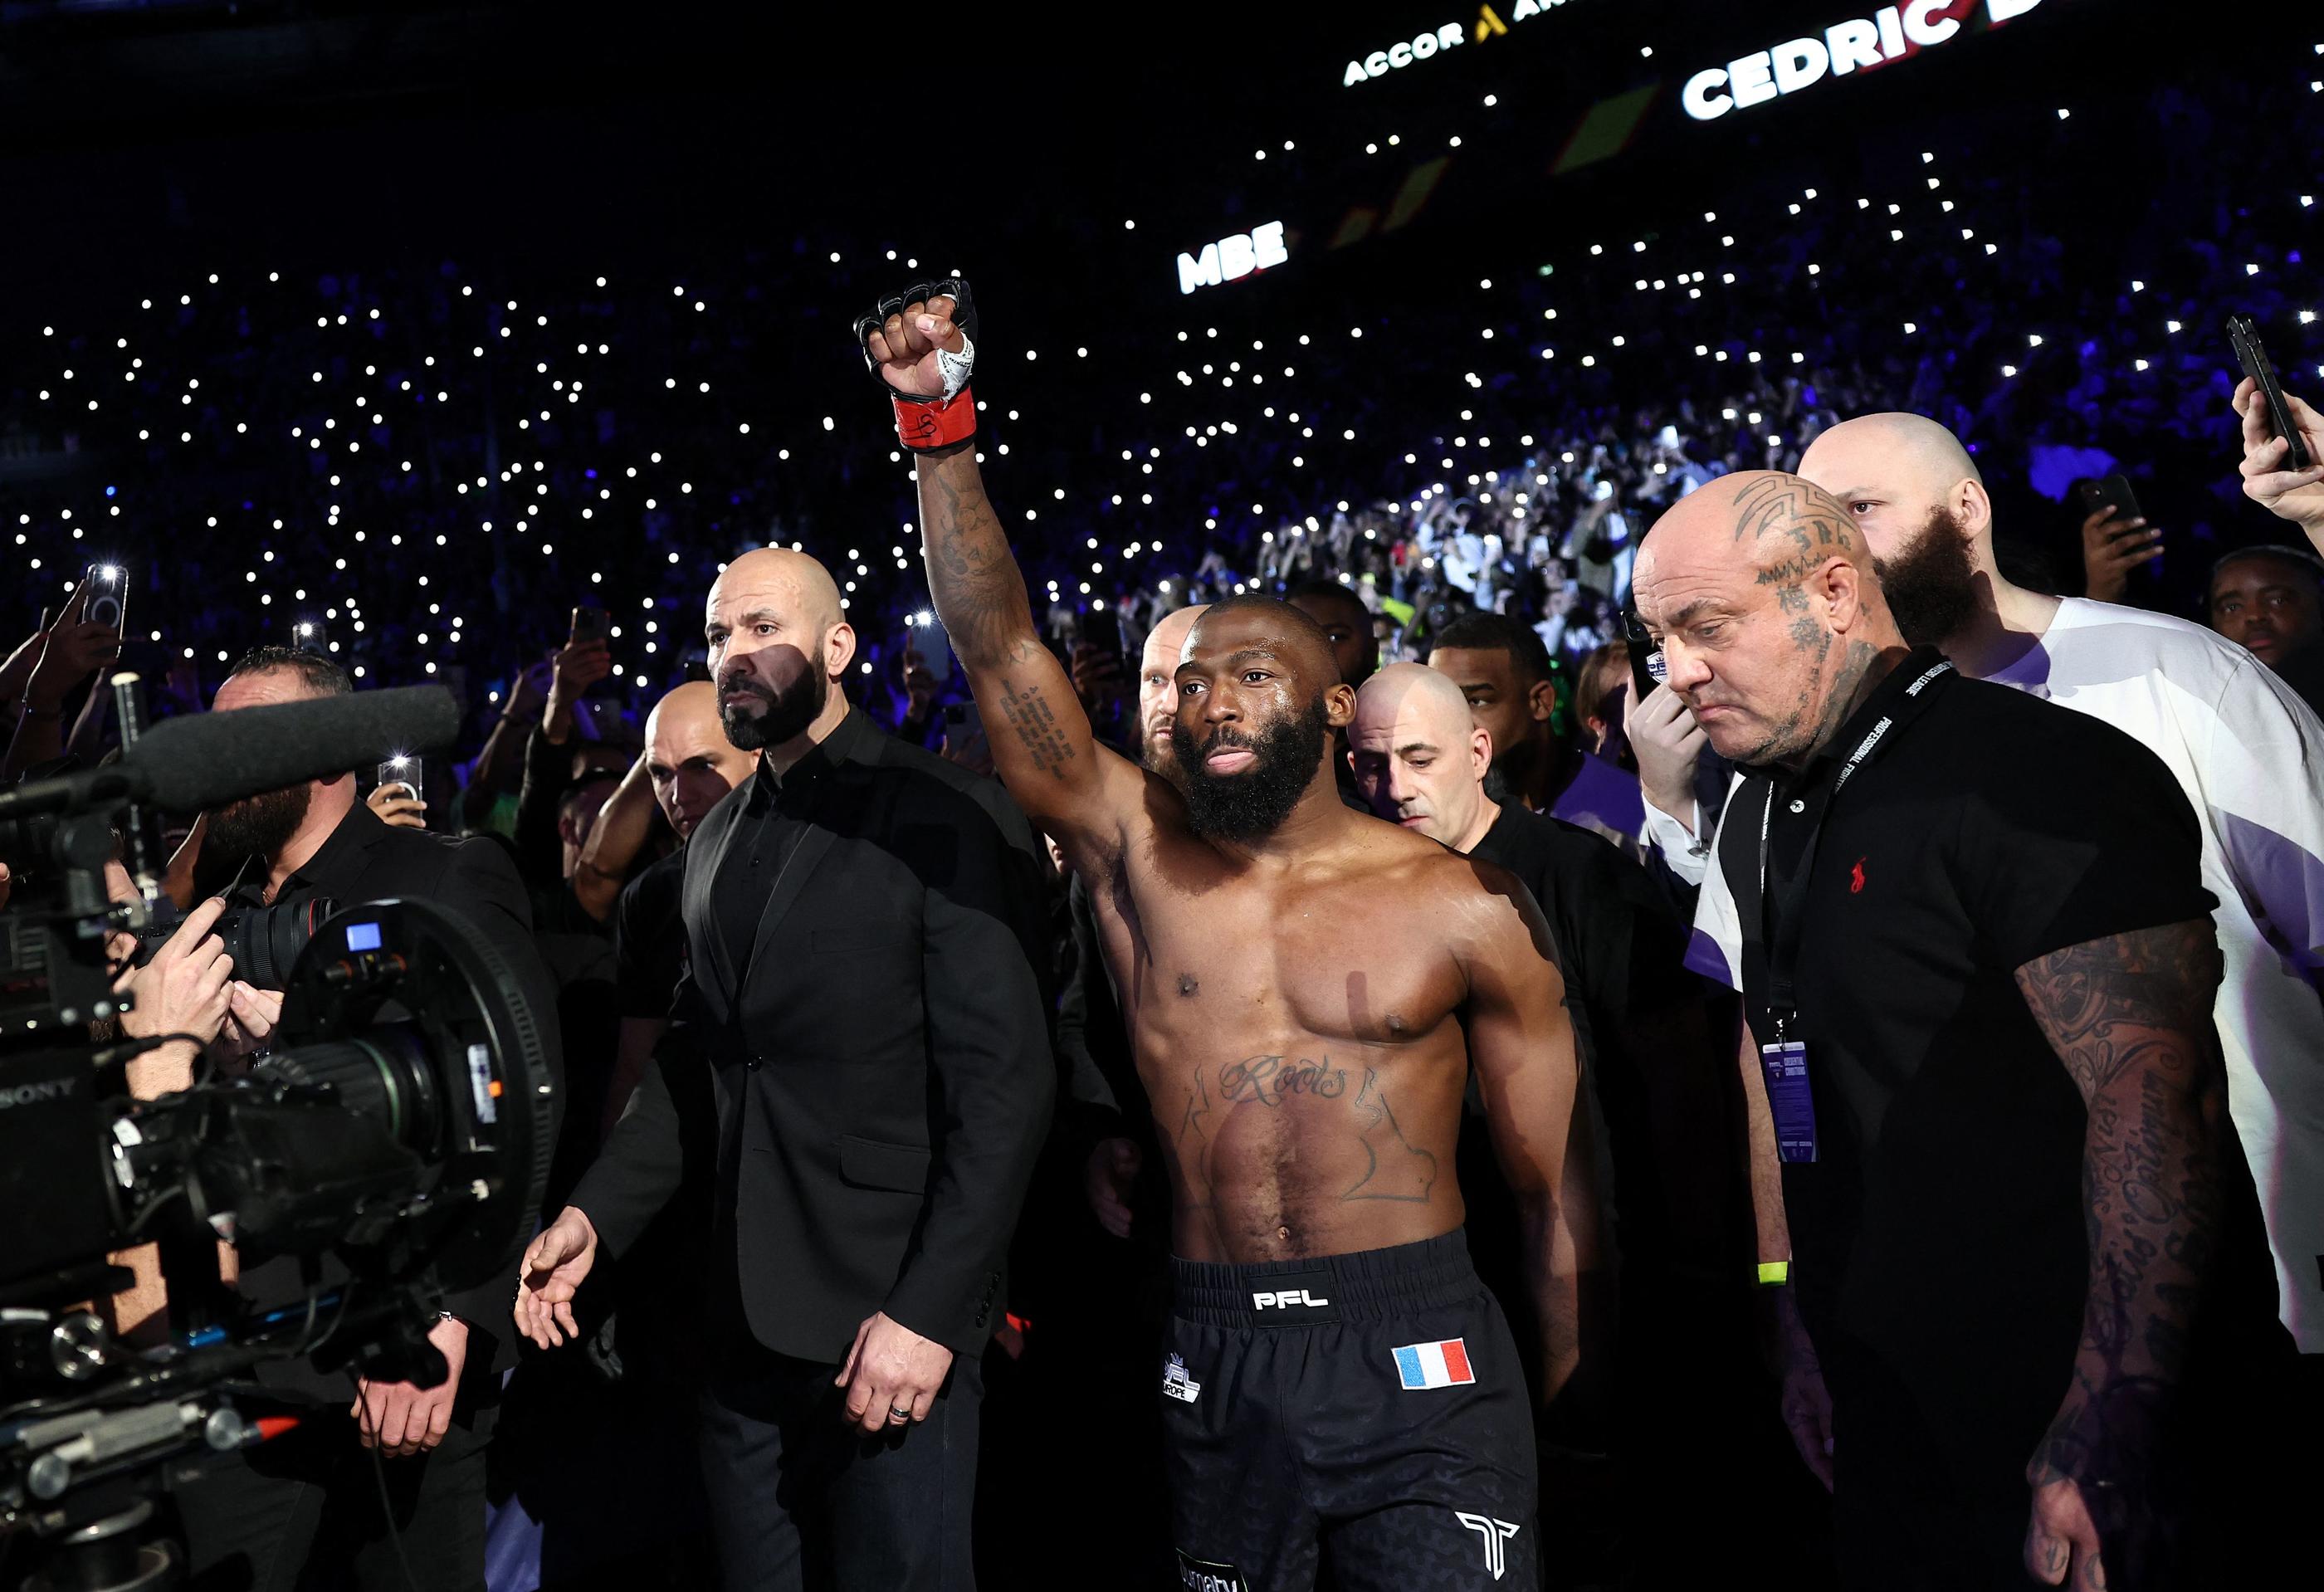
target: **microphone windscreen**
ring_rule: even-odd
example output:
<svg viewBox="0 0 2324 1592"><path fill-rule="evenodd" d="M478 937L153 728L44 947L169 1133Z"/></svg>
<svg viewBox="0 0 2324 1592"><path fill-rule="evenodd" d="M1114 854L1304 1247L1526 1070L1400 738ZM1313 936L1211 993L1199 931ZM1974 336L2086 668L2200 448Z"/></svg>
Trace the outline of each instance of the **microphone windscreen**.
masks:
<svg viewBox="0 0 2324 1592"><path fill-rule="evenodd" d="M383 758L444 750L456 738L461 714L447 689L423 686L359 692L172 718L150 727L121 760L121 768L141 785L152 804L165 810L188 814L318 778L330 779Z"/></svg>

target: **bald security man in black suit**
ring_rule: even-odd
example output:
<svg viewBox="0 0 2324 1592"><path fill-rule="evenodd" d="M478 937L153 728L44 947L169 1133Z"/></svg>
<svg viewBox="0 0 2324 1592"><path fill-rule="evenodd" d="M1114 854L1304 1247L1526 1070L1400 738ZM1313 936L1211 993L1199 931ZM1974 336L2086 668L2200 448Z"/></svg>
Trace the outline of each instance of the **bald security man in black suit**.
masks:
<svg viewBox="0 0 2324 1592"><path fill-rule="evenodd" d="M982 1350L1002 1312L1001 1262L1053 1105L1055 1084L1038 964L1047 949L1041 863L1026 820L997 784L886 736L841 694L856 647L829 573L805 555L765 548L734 561L711 590L706 634L728 739L763 750L758 771L714 808L689 842L682 901L691 968L655 1064L567 1209L529 1250L515 1311L520 1330L547 1347L575 1332L569 1301L602 1245L620 1253L691 1173L715 1174L710 1372L701 1451L725 1586L739 1592L828 1587L890 1592L967 1586Z"/></svg>

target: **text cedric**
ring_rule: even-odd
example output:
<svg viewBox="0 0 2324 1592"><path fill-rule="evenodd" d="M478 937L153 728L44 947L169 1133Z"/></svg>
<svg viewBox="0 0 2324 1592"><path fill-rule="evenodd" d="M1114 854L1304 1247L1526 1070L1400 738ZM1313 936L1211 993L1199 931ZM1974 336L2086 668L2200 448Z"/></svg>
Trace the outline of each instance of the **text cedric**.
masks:
<svg viewBox="0 0 2324 1592"><path fill-rule="evenodd" d="M1906 5L1885 6L1871 17L1844 21L1825 29L1821 37L1800 37L1692 75L1683 87L1680 102L1688 115L1704 122L1801 90L1824 78L1884 64L1952 39L1962 29L1960 16L1970 9L1969 0L1910 0ZM1985 0L1990 23L1997 26L2035 9L2042 0Z"/></svg>

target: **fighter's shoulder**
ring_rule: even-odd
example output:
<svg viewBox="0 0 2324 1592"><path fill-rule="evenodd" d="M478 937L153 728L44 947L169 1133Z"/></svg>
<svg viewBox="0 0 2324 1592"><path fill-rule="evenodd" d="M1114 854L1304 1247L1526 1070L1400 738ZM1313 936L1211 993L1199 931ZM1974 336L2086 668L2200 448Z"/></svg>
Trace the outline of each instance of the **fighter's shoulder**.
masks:
<svg viewBox="0 0 2324 1592"><path fill-rule="evenodd" d="M1377 842L1381 847L1385 867L1403 875L1398 882L1407 900L1444 911L1483 918L1506 917L1512 905L1521 913L1533 905L1531 893L1516 873L1498 863L1456 851L1403 828L1382 823Z"/></svg>

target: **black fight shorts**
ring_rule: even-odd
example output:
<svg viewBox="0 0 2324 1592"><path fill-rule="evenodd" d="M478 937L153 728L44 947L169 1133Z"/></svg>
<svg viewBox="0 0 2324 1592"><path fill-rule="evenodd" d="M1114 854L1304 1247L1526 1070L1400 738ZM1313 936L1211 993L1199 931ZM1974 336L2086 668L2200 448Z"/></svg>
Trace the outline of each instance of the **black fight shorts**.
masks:
<svg viewBox="0 0 2324 1592"><path fill-rule="evenodd" d="M1193 1592L1306 1592L1323 1563L1345 1592L1537 1587L1536 1472L1532 1411L1516 1347L1500 1310L1471 1268L1462 1231L1422 1242L1343 1256L1246 1265L1174 1261L1176 1291L1160 1375L1167 1455L1180 1581Z"/></svg>

